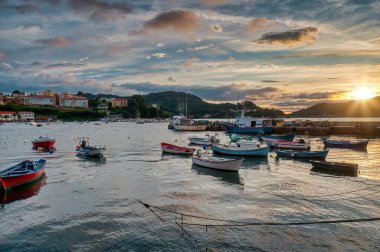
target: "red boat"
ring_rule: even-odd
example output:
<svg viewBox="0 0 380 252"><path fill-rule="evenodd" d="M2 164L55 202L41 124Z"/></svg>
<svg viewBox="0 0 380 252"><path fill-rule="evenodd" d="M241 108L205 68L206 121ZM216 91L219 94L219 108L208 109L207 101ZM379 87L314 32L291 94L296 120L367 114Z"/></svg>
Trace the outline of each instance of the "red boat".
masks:
<svg viewBox="0 0 380 252"><path fill-rule="evenodd" d="M161 144L161 148L163 152L173 154L190 155L191 155L194 153L195 149L193 148L183 147L174 145L167 143L162 142Z"/></svg>
<svg viewBox="0 0 380 252"><path fill-rule="evenodd" d="M41 136L33 141L32 142L33 148L36 149L43 148L44 150L48 150L53 148L56 141L55 140L55 139L50 138L46 137L48 136L44 137Z"/></svg>
<svg viewBox="0 0 380 252"><path fill-rule="evenodd" d="M38 178L36 181L35 181L27 185L18 187L15 189L10 191L0 192L0 204L6 204L12 202L29 198L34 196L38 194L41 187L45 185L46 183L46 177L44 173L39 180Z"/></svg>
<svg viewBox="0 0 380 252"><path fill-rule="evenodd" d="M44 174L44 170L46 162L47 161L43 159L36 161L32 161L26 160L7 169L0 172L0 181L5 191L10 190L16 187L32 183L40 178Z"/></svg>

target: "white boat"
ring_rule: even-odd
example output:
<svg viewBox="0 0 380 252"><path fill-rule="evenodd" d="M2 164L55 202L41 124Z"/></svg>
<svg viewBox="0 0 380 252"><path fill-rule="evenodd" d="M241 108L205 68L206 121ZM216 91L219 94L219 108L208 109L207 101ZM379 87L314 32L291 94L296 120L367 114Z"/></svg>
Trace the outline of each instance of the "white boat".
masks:
<svg viewBox="0 0 380 252"><path fill-rule="evenodd" d="M269 148L266 144L262 145L258 141L254 140L240 140L236 143L222 144L213 144L212 147L214 153L225 155L239 156L250 157L265 157L267 156L269 152Z"/></svg>
<svg viewBox="0 0 380 252"><path fill-rule="evenodd" d="M37 124L36 122L32 121L29 123L29 125L34 126L38 125Z"/></svg>
<svg viewBox="0 0 380 252"><path fill-rule="evenodd" d="M205 137L201 138L203 137L193 136L189 136L188 139L190 142L190 143L198 145L204 145L208 146L214 143L219 143L219 135L217 134L214 135L206 134Z"/></svg>
<svg viewBox="0 0 380 252"><path fill-rule="evenodd" d="M285 140L281 140L264 138L263 139L267 144L270 147L282 149L302 150L306 150L310 148L310 141L302 139L298 139L291 141Z"/></svg>
<svg viewBox="0 0 380 252"><path fill-rule="evenodd" d="M236 172L239 171L241 165L244 159L243 158L237 159L232 159L222 158L210 156L201 156L203 155L199 156L201 157L195 156L192 157L192 162L196 165L208 168L221 170L228 171L232 171Z"/></svg>
<svg viewBox="0 0 380 252"><path fill-rule="evenodd" d="M79 144L81 145L78 145L76 150L77 154L84 156L95 157L99 157L103 154L106 149L106 147L104 146L90 146L89 143L89 139L84 137L79 139Z"/></svg>

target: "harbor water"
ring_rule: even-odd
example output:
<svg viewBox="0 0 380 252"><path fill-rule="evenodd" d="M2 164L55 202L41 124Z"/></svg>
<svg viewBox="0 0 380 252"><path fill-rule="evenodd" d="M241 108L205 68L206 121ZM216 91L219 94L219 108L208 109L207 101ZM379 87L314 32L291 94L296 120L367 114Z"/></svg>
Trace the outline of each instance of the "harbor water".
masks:
<svg viewBox="0 0 380 252"><path fill-rule="evenodd" d="M278 158L273 152L266 158L251 158L244 161L239 173L217 171L192 165L191 158L161 154L160 141L184 146L188 145L187 136L192 135L204 136L205 132L195 133L168 131L166 123L136 124L132 122L104 123L71 123L52 123L37 127L24 124L9 123L0 126L0 164L1 170L23 159L47 159L45 177L26 191L15 195L1 195L0 216L0 251L68 251L112 251L116 250L139 251L196 251L200 250L243 251L329 251L333 250L380 251L380 221L328 224L271 226L267 225L228 226L226 220L261 223L311 222L342 219L348 220L380 217L380 139L371 139L366 151L331 149L326 160L359 163L359 177L349 177L313 172L309 162ZM90 137L90 145L106 145L105 159L85 159L75 155L78 137ZM46 135L56 139L56 149L52 154L32 150L31 140ZM312 137L312 150L323 149L321 137ZM205 217L213 220L182 216L173 212ZM228 136L219 131L220 138L227 142ZM142 203L159 207L170 212L148 207ZM336 139L356 139L353 137L337 136Z"/></svg>

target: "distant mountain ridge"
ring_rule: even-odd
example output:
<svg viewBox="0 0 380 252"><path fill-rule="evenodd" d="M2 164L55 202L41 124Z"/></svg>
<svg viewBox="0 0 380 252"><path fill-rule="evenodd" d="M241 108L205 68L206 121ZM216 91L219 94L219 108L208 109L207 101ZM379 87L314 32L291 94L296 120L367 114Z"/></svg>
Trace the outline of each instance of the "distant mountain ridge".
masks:
<svg viewBox="0 0 380 252"><path fill-rule="evenodd" d="M380 117L380 95L371 99L365 100L355 100L346 102L326 103L320 103L305 109L300 110L292 113L291 116L294 117Z"/></svg>

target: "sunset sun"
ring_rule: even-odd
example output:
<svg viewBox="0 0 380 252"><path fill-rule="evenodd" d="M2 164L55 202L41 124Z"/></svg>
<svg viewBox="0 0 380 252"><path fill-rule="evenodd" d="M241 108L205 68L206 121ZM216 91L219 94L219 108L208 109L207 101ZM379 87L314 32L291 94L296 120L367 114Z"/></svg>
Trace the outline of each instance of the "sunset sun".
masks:
<svg viewBox="0 0 380 252"><path fill-rule="evenodd" d="M373 89L366 87L359 87L350 93L350 95L353 99L362 100L369 99L375 97L376 93L377 92Z"/></svg>

